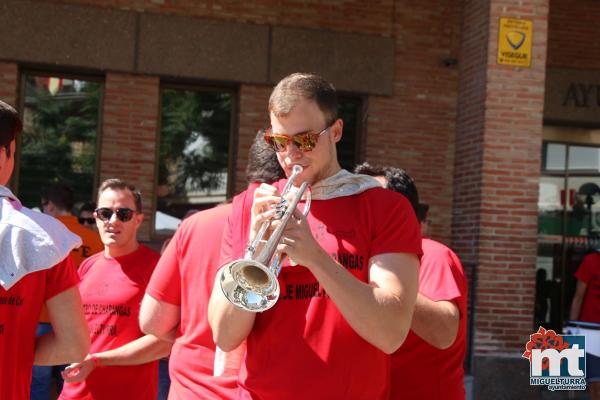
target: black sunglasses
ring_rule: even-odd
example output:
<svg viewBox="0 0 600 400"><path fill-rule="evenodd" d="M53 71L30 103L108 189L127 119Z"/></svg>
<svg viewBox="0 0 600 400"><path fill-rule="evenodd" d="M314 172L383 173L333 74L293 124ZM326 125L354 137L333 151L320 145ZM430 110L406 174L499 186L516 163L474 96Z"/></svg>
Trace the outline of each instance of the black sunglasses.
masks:
<svg viewBox="0 0 600 400"><path fill-rule="evenodd" d="M136 211L129 208L119 208L114 211L112 209L105 207L95 209L96 217L104 222L110 221L113 214L116 214L117 219L123 222L127 222L131 220Z"/></svg>
<svg viewBox="0 0 600 400"><path fill-rule="evenodd" d="M95 223L95 219L93 218L86 218L78 217L78 222L83 225L86 224L93 224Z"/></svg>

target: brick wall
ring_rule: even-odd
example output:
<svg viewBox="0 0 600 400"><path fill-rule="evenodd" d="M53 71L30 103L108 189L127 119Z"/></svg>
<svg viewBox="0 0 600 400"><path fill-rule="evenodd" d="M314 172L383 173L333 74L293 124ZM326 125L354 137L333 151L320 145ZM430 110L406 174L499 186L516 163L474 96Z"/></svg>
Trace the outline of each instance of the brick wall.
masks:
<svg viewBox="0 0 600 400"><path fill-rule="evenodd" d="M459 64L460 74L457 113L456 154L454 182L454 215L452 229L452 243L464 264L474 265L478 262L480 213L482 153L482 135L484 123L484 116L481 105L485 102L487 43L489 32L489 6L487 2L467 1L464 7L463 25Z"/></svg>
<svg viewBox="0 0 600 400"><path fill-rule="evenodd" d="M181 1L177 2L165 0L117 0L109 2L102 0L54 0L60 3L79 4L144 12L208 18L232 21L300 27L339 31L378 34L385 36L391 36L392 32L394 10L395 6L393 0L355 0L335 1L307 0L303 1L283 0L240 1L236 0L206 1Z"/></svg>
<svg viewBox="0 0 600 400"><path fill-rule="evenodd" d="M18 66L13 63L8 63L0 62L0 100L6 102L15 107L17 107L18 79Z"/></svg>
<svg viewBox="0 0 600 400"><path fill-rule="evenodd" d="M575 2L564 0L550 0L550 8L548 22L549 29L548 34L548 51L547 66L580 69L600 69L600 25L598 21L600 17L600 2L593 0L580 0Z"/></svg>
<svg viewBox="0 0 600 400"><path fill-rule="evenodd" d="M100 181L109 178L120 178L133 184L142 192L143 210L145 214L145 220L138 235L141 240L148 240L150 236L155 185L156 153L156 146L159 112L159 79L155 77L138 76L126 74L108 73L105 82L101 153L100 158Z"/></svg>
<svg viewBox="0 0 600 400"><path fill-rule="evenodd" d="M367 160L402 166L415 178L424 202L430 203L434 237L453 244L465 264L478 267L475 349L480 353L522 349L524 335L531 331L536 243L537 205L545 64L548 53L548 65L578 68L600 68L600 25L595 23L600 7L599 1L533 0L514 1L438 0L319 1L261 0L252 2L218 1L114 0L54 0L55 2L252 23L371 34L393 37L395 42L395 78L393 96L372 96L368 98L367 143ZM150 218L154 191L159 94L159 77L107 73L104 101L100 179L117 176L135 183L144 193L144 209ZM245 189L245 168L248 151L257 129L267 124L266 106L271 87L242 84L239 89L234 192ZM497 25L499 16L533 19L534 23L534 61L531 69L496 65ZM0 97L15 104L17 96L17 65L0 62ZM148 217L140 236L148 239L151 223Z"/></svg>
<svg viewBox="0 0 600 400"><path fill-rule="evenodd" d="M19 106L17 103L18 99L17 92L18 94L18 66L13 63L8 63L0 62L0 100L1 100L11 105L18 110ZM15 190L9 181L8 186ZM18 164L16 164L14 168L18 168ZM15 173L13 171L13 178L15 177Z"/></svg>
<svg viewBox="0 0 600 400"><path fill-rule="evenodd" d="M461 58L461 74L458 106L453 236L454 247L464 262L476 266L478 275L475 310L475 353L517 351L523 347L523 339L531 333L534 296L538 189L541 147L546 51L547 17L548 9L547 0L528 0L515 7L509 0L492 0L487 6L477 1L466 1ZM531 19L534 23L533 59L531 69L496 65L498 20L501 16Z"/></svg>
<svg viewBox="0 0 600 400"><path fill-rule="evenodd" d="M404 168L415 179L422 201L430 204L430 216L433 221L432 232L434 237L448 243L450 238L451 215L453 184L454 140L458 69L455 64L458 53L458 38L461 14L461 2L457 0L447 1L428 0L424 1L406 1L397 4L394 19L397 23L394 28L396 61L394 93L391 97L372 96L369 100L368 114L367 159Z"/></svg>
<svg viewBox="0 0 600 400"><path fill-rule="evenodd" d="M242 85L239 94L239 109L238 113L239 119L239 124L237 150L237 157L235 169L236 173L235 188L235 193L241 192L247 187L246 174L246 168L249 149L254 139L258 129L267 127L269 121L267 111L268 105L268 101L272 88L267 86L247 85Z"/></svg>
<svg viewBox="0 0 600 400"><path fill-rule="evenodd" d="M436 0L395 2L391 0L330 2L324 3L316 0L299 2L261 1L252 3L231 1L203 2L171 2L151 0L105 2L97 0L56 0L61 3L77 4L153 13L160 13L273 25L394 36L396 41L396 80L393 97L373 97L369 99L366 150L367 159L404 167L415 178L424 201L430 203L434 237L446 242L450 240L451 213L454 146L454 127L457 84L457 69L455 65L445 66L444 62L455 59L458 51L458 34L460 22L460 0L446 1ZM266 102L270 88L242 85L240 89L239 132L235 173L234 191L239 192L246 184L244 177L245 164L250 141L257 129L264 126L266 121Z"/></svg>
<svg viewBox="0 0 600 400"><path fill-rule="evenodd" d="M272 25L394 36L396 41L396 81L393 96L369 98L366 159L403 167L415 178L424 201L430 203L434 237L446 242L450 240L451 213L454 147L454 127L457 84L457 66L444 66L444 61L456 59L458 49L458 34L460 23L460 0L447 1L437 0L395 2L391 0L326 2L314 0L301 2L264 0L252 3L232 1L202 2L172 2L149 0L107 2L98 0L63 0L57 2L105 7L153 13L161 13ZM244 174L250 140L258 128L263 127L266 121L266 101L271 88L243 85L240 90L238 157L235 168L235 193L246 186Z"/></svg>

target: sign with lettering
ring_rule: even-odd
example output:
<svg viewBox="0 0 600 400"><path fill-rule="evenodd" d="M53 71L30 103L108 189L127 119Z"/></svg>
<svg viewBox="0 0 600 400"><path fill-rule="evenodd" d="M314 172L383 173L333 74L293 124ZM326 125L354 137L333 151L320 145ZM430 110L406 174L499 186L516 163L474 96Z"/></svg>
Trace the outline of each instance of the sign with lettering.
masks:
<svg viewBox="0 0 600 400"><path fill-rule="evenodd" d="M547 330L540 326L538 331L530 336L530 340L526 345L526 350L521 357L529 359L530 365L530 385L539 385L546 386L550 391L561 390L586 390L586 348L584 335L561 335L552 330Z"/></svg>
<svg viewBox="0 0 600 400"><path fill-rule="evenodd" d="M532 21L528 20L501 17L499 23L498 46L497 63L522 67L531 67L532 39Z"/></svg>
<svg viewBox="0 0 600 400"><path fill-rule="evenodd" d="M600 71L596 70L583 70L548 68L546 71L546 79L544 113L544 119L550 123L555 121L560 122L571 121L579 124L594 125L600 125Z"/></svg>

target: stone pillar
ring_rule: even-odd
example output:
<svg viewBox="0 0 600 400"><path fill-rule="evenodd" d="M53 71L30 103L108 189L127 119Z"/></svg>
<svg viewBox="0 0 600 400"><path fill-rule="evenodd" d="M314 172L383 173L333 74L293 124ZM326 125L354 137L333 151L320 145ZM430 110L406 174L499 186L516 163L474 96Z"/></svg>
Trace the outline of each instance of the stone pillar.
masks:
<svg viewBox="0 0 600 400"><path fill-rule="evenodd" d="M520 356L533 329L537 219L537 204L541 154L546 57L548 0L523 0L517 5L511 0L466 0L464 7L459 64L460 71L458 100L452 235L454 248L468 270L475 270L477 279L474 285L470 282L475 295L473 349L475 360L472 371L475 378L475 398L502 398L510 381L511 398L524 398L535 393L528 384L528 365ZM533 43L531 67L525 68L496 64L499 17L533 20Z"/></svg>

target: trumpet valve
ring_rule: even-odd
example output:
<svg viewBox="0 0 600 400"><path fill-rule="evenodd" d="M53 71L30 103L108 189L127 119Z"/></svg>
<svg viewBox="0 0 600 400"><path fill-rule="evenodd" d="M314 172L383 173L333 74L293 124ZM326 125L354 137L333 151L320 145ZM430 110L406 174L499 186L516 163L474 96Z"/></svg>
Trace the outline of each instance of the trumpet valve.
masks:
<svg viewBox="0 0 600 400"><path fill-rule="evenodd" d="M282 198L280 202L275 206L275 218L277 219L281 219L285 213L288 207L288 201L284 198Z"/></svg>

